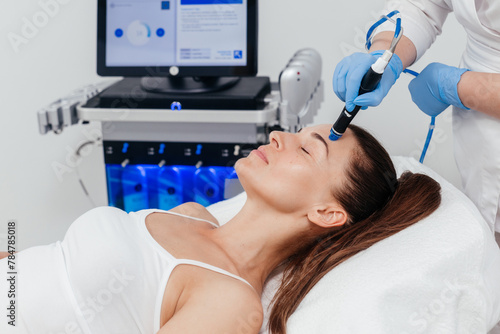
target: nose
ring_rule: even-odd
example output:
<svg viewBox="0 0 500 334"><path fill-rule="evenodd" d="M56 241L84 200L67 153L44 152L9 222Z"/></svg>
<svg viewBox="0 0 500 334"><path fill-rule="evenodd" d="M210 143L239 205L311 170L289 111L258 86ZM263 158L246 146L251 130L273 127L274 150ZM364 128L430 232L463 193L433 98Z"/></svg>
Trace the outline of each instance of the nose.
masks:
<svg viewBox="0 0 500 334"><path fill-rule="evenodd" d="M283 151L286 147L290 147L292 146L297 142L298 138L298 134L294 134L286 132L280 131L272 131L269 136L270 144L270 146L274 148L279 151Z"/></svg>
<svg viewBox="0 0 500 334"><path fill-rule="evenodd" d="M283 137L282 139L283 132L279 131L273 131L269 134L270 146L276 149L277 150L281 150L283 147Z"/></svg>

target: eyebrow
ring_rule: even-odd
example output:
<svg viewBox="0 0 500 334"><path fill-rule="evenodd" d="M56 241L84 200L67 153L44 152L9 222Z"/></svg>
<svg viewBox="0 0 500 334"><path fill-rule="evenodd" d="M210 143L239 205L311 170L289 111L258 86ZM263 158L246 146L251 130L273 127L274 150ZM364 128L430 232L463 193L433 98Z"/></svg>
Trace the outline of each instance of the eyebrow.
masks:
<svg viewBox="0 0 500 334"><path fill-rule="evenodd" d="M311 134L314 138L319 140L325 145L326 151L327 157L329 153L328 143L327 145L327 143L323 137L318 133L316 132L312 132ZM299 133L305 128L302 128L298 130L297 133Z"/></svg>
<svg viewBox="0 0 500 334"><path fill-rule="evenodd" d="M318 133L316 132L312 132L311 135L315 138L319 140L325 145L326 151L327 157L329 153L328 143L327 145L327 143L323 137Z"/></svg>

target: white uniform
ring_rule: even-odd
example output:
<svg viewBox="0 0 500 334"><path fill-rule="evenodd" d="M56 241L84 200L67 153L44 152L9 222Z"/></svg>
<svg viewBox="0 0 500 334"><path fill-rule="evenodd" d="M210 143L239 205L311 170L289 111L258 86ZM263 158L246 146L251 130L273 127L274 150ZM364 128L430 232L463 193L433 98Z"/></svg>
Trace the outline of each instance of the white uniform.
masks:
<svg viewBox="0 0 500 334"><path fill-rule="evenodd" d="M473 71L481 72L500 73L500 0L387 0L386 11L397 9L401 12L404 33L417 47L417 61L441 32L442 26L448 14L453 11L458 21L464 28L467 34L467 41L464 53L459 67L467 68ZM455 157L459 171L461 175L463 188L468 197L475 203L490 226L495 226L496 232L500 231L500 120L473 110L468 111L453 107L453 125ZM483 93L478 90L477 94Z"/></svg>

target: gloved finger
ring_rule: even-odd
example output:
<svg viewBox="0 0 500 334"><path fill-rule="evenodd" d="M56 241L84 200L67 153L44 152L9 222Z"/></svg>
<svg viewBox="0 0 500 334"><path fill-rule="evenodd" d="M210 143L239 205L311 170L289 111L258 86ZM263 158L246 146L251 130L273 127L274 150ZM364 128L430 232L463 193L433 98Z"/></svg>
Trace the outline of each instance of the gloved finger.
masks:
<svg viewBox="0 0 500 334"><path fill-rule="evenodd" d="M334 72L333 81L333 89L338 98L342 100L343 101L345 101L346 87L346 77L349 67L347 63L346 65L347 60L345 59L344 59L337 65Z"/></svg>
<svg viewBox="0 0 500 334"><path fill-rule="evenodd" d="M381 87L379 86L374 91L360 95L354 99L353 103L356 105L364 107L365 106L377 106L382 102L383 98L383 93Z"/></svg>
<svg viewBox="0 0 500 334"><path fill-rule="evenodd" d="M412 79L408 85L408 89L409 89L412 101L416 104L419 109L425 113L427 113L426 110L429 110L429 106L425 103L426 98L424 97L422 92L417 92L420 91L420 82L417 77L413 79Z"/></svg>
<svg viewBox="0 0 500 334"><path fill-rule="evenodd" d="M365 110L369 108L366 106L363 107L361 107L361 110Z"/></svg>
<svg viewBox="0 0 500 334"><path fill-rule="evenodd" d="M417 89L418 83L417 78L418 80L418 77L414 77L416 78L412 79L408 85L408 88L413 99L413 96L415 93Z"/></svg>
<svg viewBox="0 0 500 334"><path fill-rule="evenodd" d="M421 111L430 116L437 116L444 110L449 107L449 104L443 102L438 98L434 96L432 92L428 87L424 79L423 81L419 76L411 81L408 86L409 88L412 100L417 106Z"/></svg>
<svg viewBox="0 0 500 334"><path fill-rule="evenodd" d="M351 112L352 111L353 111L356 105L352 102L350 102L346 101L345 107L347 111Z"/></svg>
<svg viewBox="0 0 500 334"><path fill-rule="evenodd" d="M361 83L363 77L371 66L370 62L366 62L360 64L350 72L347 74L346 87L346 100L345 98L346 106L348 111L352 111L355 105L353 101L358 96Z"/></svg>
<svg viewBox="0 0 500 334"><path fill-rule="evenodd" d="M441 102L437 102L429 103L429 100L425 99L418 98L414 98L412 95L412 100L422 112L432 117L438 116L439 114L449 107L450 106Z"/></svg>

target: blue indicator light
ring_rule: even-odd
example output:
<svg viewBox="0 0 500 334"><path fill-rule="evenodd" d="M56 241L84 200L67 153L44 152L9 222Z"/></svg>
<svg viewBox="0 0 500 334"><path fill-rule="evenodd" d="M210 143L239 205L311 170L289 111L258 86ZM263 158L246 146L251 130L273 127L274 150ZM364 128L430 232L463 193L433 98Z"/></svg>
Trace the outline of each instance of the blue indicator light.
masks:
<svg viewBox="0 0 500 334"><path fill-rule="evenodd" d="M175 111L176 110L181 110L182 108L182 106L180 102L173 101L175 102L172 102L171 106L171 110Z"/></svg>
<svg viewBox="0 0 500 334"><path fill-rule="evenodd" d="M162 28L158 28L160 29L157 29L156 33L158 37L163 37L165 34L165 30Z"/></svg>
<svg viewBox="0 0 500 334"><path fill-rule="evenodd" d="M127 152L129 145L128 143L125 143L123 144L122 153L127 153Z"/></svg>
<svg viewBox="0 0 500 334"><path fill-rule="evenodd" d="M121 38L123 35L123 30L121 29L116 29L115 31L115 35L116 37Z"/></svg>
<svg viewBox="0 0 500 334"><path fill-rule="evenodd" d="M200 144L197 145L196 155L201 155L202 147L202 145Z"/></svg>
<svg viewBox="0 0 500 334"><path fill-rule="evenodd" d="M158 150L159 154L163 154L165 150L165 144L160 144L159 151Z"/></svg>

